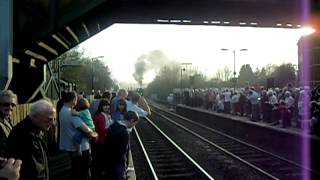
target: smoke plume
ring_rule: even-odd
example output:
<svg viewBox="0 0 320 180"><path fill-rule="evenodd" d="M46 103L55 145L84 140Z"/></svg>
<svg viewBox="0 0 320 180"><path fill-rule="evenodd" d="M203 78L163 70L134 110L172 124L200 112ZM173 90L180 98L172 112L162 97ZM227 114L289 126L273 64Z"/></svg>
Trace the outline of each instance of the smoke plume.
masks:
<svg viewBox="0 0 320 180"><path fill-rule="evenodd" d="M142 86L143 78L144 75L147 70L147 64L145 60L145 56L143 55L144 56L140 56L137 60L135 64L135 73L133 75L134 79L138 82L140 86Z"/></svg>
<svg viewBox="0 0 320 180"><path fill-rule="evenodd" d="M171 60L167 59L169 58L161 51L159 50L155 50L145 54L144 54L137 59L135 63L135 71L133 75L134 78L139 84L141 86L143 82L144 76L145 73L151 70L157 70L159 69L170 62Z"/></svg>

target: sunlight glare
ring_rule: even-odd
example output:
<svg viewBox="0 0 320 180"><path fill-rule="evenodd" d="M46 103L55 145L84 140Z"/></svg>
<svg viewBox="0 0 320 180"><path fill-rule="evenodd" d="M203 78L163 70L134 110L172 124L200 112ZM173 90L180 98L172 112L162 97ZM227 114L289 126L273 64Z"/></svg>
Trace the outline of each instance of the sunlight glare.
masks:
<svg viewBox="0 0 320 180"><path fill-rule="evenodd" d="M303 36L306 36L314 33L316 30L310 27L302 27L304 28L300 28L301 32L302 37Z"/></svg>

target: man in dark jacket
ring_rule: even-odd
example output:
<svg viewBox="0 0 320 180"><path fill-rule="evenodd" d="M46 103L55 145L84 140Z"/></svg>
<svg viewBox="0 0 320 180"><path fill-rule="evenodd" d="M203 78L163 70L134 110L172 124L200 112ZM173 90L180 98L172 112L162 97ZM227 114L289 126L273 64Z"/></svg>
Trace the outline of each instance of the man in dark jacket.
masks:
<svg viewBox="0 0 320 180"><path fill-rule="evenodd" d="M4 156L4 151L6 147L6 145L7 139L12 129L12 123L10 117L12 113L14 107L16 106L17 102L17 96L10 90L2 90L0 93L0 156Z"/></svg>
<svg viewBox="0 0 320 180"><path fill-rule="evenodd" d="M56 112L53 106L49 101L45 100L39 100L31 105L29 115L23 120L14 127L11 132L8 138L7 145L7 157L11 158L22 159L22 164L20 172L20 180L49 180L49 173L47 155L47 149L45 144L43 140L44 131L48 131L52 125L54 125L56 116Z"/></svg>
<svg viewBox="0 0 320 180"><path fill-rule="evenodd" d="M139 117L137 113L132 111L128 111L130 112L125 113L123 121L116 121L109 127L107 136L106 137L106 155L105 159L106 167L106 178L110 180L125 180L126 178L125 176L127 156L127 151L129 144L129 134L132 128L138 123Z"/></svg>

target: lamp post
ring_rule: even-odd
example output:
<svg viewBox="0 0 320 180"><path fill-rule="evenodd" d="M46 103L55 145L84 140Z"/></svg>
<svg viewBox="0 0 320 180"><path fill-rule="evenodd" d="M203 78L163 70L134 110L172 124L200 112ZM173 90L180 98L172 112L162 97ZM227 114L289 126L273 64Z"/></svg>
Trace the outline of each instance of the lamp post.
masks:
<svg viewBox="0 0 320 180"><path fill-rule="evenodd" d="M237 50L231 50L224 48L222 48L221 51L232 51L233 55L233 67L234 65L233 70L233 75L234 87L234 91L235 93L236 85L236 76L235 78L236 74L235 67L236 53ZM249 49L239 49L239 51L246 51Z"/></svg>
<svg viewBox="0 0 320 180"><path fill-rule="evenodd" d="M181 72L180 77L181 75L180 80L180 88L181 94L180 99L180 103L182 103L182 72L186 70L185 67L182 66L185 66L192 65L192 63L181 63L180 65L181 69L180 70Z"/></svg>
<svg viewBox="0 0 320 180"><path fill-rule="evenodd" d="M91 80L91 92L93 96L94 93L94 71L93 66L94 60L101 58L104 58L104 56L98 56L91 59L92 60L91 67L91 77L92 75Z"/></svg>

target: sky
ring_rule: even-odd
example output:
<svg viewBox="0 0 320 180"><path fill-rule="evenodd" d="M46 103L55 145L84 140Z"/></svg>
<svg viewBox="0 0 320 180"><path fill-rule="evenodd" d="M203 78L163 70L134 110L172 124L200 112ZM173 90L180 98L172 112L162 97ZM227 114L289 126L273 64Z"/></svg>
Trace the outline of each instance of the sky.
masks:
<svg viewBox="0 0 320 180"><path fill-rule="evenodd" d="M112 73L112 77L121 83L135 83L133 76L135 70L134 65L137 59L141 56L155 50L159 50L166 54L169 59L183 63L192 63L191 68L195 68L203 72L207 77L211 77L215 75L217 70L222 69L227 66L233 71L233 65L234 61L232 51L235 50L236 57L235 60L236 72L238 73L242 64L250 64L253 70L268 64L276 64L289 63L298 64L298 50L297 43L299 39L305 32L300 29L268 28L235 27L188 25L162 25L128 24L114 24L81 44L80 47L84 47L88 55L92 57L103 56L102 60L108 65ZM155 74L149 71L144 78L144 83L151 82ZM228 49L230 51L221 51L222 48ZM247 49L247 51L238 51L241 49Z"/></svg>

